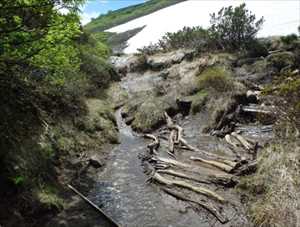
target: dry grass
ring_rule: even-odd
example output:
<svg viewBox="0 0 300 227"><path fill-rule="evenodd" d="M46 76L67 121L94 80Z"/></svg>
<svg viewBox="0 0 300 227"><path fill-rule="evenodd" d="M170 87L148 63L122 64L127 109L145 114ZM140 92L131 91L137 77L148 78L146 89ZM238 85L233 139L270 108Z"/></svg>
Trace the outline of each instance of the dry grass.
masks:
<svg viewBox="0 0 300 227"><path fill-rule="evenodd" d="M264 227L297 226L297 221L300 222L300 214L297 210L300 204L299 194L300 178L300 146L299 142L288 142L284 141L284 142L273 145L263 150L259 158L259 167L257 172L253 176L243 179L239 186L242 189L247 191L250 197L249 212L255 225Z"/></svg>

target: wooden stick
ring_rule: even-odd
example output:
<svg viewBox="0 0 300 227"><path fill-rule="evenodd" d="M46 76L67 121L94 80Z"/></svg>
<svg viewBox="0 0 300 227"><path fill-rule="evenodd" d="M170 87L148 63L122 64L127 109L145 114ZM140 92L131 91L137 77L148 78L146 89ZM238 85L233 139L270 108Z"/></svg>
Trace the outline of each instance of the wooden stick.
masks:
<svg viewBox="0 0 300 227"><path fill-rule="evenodd" d="M239 147L238 146L238 144L233 142L230 135L228 134L226 134L225 137L225 141L229 144L235 148Z"/></svg>
<svg viewBox="0 0 300 227"><path fill-rule="evenodd" d="M145 139L146 138L149 138L153 140L154 141L147 146L150 150L151 153L157 154L157 149L159 148L160 144L160 143L159 139L155 136L151 134L144 134Z"/></svg>
<svg viewBox="0 0 300 227"><path fill-rule="evenodd" d="M162 174L166 174L174 176L179 177L190 180L195 181L201 183L202 183L208 184L212 182L210 182L206 180L200 179L190 176L187 175L181 172L176 171L172 170L158 170L157 172Z"/></svg>
<svg viewBox="0 0 300 227"><path fill-rule="evenodd" d="M174 139L176 135L176 131L174 130L172 130L170 134L168 142L169 144L169 152L174 153Z"/></svg>
<svg viewBox="0 0 300 227"><path fill-rule="evenodd" d="M230 166L226 164L219 162L211 160L201 159L203 158L191 156L190 159L194 161L199 161L212 166L217 167L217 168L229 173L231 170L232 172L233 167Z"/></svg>
<svg viewBox="0 0 300 227"><path fill-rule="evenodd" d="M74 192L78 195L85 201L90 205L96 210L102 214L113 226L119 227L121 226L114 221L114 220L104 213L104 211L103 211L95 204L82 194L79 191L69 184L67 186Z"/></svg>
<svg viewBox="0 0 300 227"><path fill-rule="evenodd" d="M166 192L168 194L178 199L189 202L194 203L200 206L205 209L209 212L215 217L223 224L227 223L229 221L227 217L225 217L218 212L215 208L206 203L198 201L196 201L192 199L187 195L184 195L180 193L172 191L172 190L166 188L162 188L162 190Z"/></svg>
<svg viewBox="0 0 300 227"><path fill-rule="evenodd" d="M153 179L162 184L164 184L170 186L176 186L188 189L197 193L202 194L206 196L210 197L222 203L226 202L225 201L224 198L220 196L214 192L208 189L201 187L195 186L185 182L186 181L174 180L170 180L164 177L157 173L153 173L155 174L152 177Z"/></svg>
<svg viewBox="0 0 300 227"><path fill-rule="evenodd" d="M245 149L249 150L249 151L253 149L253 146L244 138L240 135L235 132L232 132L231 135L235 137L244 147Z"/></svg>
<svg viewBox="0 0 300 227"><path fill-rule="evenodd" d="M171 159L162 157L155 156L157 157L153 157L152 160L155 161L156 161L168 164L182 168L193 168L193 166L189 164L174 160L175 159Z"/></svg>

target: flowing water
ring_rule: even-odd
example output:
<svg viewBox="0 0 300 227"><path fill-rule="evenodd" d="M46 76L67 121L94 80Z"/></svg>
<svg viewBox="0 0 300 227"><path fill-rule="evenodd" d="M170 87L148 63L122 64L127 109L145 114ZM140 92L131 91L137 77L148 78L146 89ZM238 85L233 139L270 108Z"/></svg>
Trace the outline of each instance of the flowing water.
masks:
<svg viewBox="0 0 300 227"><path fill-rule="evenodd" d="M192 210L186 211L183 203L175 199L160 192L158 188L150 184L146 184L147 176L143 171L139 154L144 152L148 142L133 133L130 127L125 125L121 120L120 110L116 112L120 134L120 144L112 151L104 171L99 174L99 181L94 187L89 196L94 201L101 206L104 211L122 226L128 226L133 227L137 226L154 227L163 226L161 227L182 226L210 226L207 221ZM181 212L187 212L184 214Z"/></svg>

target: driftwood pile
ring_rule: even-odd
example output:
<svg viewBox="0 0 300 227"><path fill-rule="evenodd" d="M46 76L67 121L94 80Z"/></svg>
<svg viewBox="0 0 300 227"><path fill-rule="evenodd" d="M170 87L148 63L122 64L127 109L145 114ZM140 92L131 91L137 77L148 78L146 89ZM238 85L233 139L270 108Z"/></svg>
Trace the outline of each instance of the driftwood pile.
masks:
<svg viewBox="0 0 300 227"><path fill-rule="evenodd" d="M236 158L223 157L218 155L201 150L188 143L184 138L184 129L180 126L174 123L170 116L166 113L164 113L166 123L169 137L161 137L168 141L168 150L164 154L159 151L160 145L160 137L152 134L145 134L144 137L153 140L148 146L147 158L143 159L147 164L147 171L150 176L149 181L158 183L163 191L170 195L188 203L193 206L202 207L215 217L220 223L225 223L230 220L221 212L229 202L223 196L212 190L210 186L232 187L237 184L238 180L237 176L249 173L255 171L256 167L256 162L255 158L249 159L245 158L236 151ZM254 157L257 149L257 143L248 140L234 132L225 136L225 140L233 149L242 147ZM189 157L189 160L183 162L176 159L176 152L184 152L185 149L191 151L195 154ZM203 202L203 199L196 199L198 194L207 199L207 202ZM203 167L214 170L204 174ZM191 196L193 193L196 197Z"/></svg>

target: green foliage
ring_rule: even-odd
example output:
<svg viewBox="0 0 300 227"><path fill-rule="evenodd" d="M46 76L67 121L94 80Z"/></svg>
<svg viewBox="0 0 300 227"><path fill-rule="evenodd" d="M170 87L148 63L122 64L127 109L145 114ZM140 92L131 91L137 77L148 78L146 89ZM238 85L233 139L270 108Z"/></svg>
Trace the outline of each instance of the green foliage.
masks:
<svg viewBox="0 0 300 227"><path fill-rule="evenodd" d="M204 106L206 102L208 97L208 93L207 92L202 90L202 91L197 92L196 94L190 97L192 102L191 109L192 113L195 114L201 111Z"/></svg>
<svg viewBox="0 0 300 227"><path fill-rule="evenodd" d="M151 55L161 51L165 52L182 48L190 49L194 49L198 52L204 52L208 50L213 50L216 46L211 40L208 31L200 27L185 27L178 31L173 33L169 32L164 35L156 44L151 44L148 46L138 49L139 52L144 54Z"/></svg>
<svg viewBox="0 0 300 227"><path fill-rule="evenodd" d="M64 200L58 196L57 190L54 187L50 186L42 186L42 188L41 188L35 192L36 196L36 197L41 204L47 209L51 209L62 210L64 206Z"/></svg>
<svg viewBox="0 0 300 227"><path fill-rule="evenodd" d="M162 51L168 51L181 48L186 48L195 49L199 53L217 50L243 50L248 52L249 57L268 56L268 51L265 44L256 40L256 35L263 23L263 18L256 21L255 15L253 15L250 11L246 9L246 5L243 4L234 8L231 6L226 8L222 8L217 14L211 14L211 25L207 30L200 27L184 27L183 29L173 33L167 33L155 44L151 44L138 50L141 53L150 55Z"/></svg>
<svg viewBox="0 0 300 227"><path fill-rule="evenodd" d="M121 9L115 11L111 11L104 15L100 15L98 18L94 19L88 24L85 27L86 30L93 32L100 32L112 27L125 23L131 20L142 16L147 15L158 10L175 4L184 1L182 0L151 0L141 4L131 6Z"/></svg>
<svg viewBox="0 0 300 227"><path fill-rule="evenodd" d="M253 40L250 42L246 43L245 47L246 49L246 54L247 56L252 58L261 57L261 56L266 57L269 53L267 47L264 42L263 42L259 40Z"/></svg>
<svg viewBox="0 0 300 227"><path fill-rule="evenodd" d="M281 36L280 38L283 43L287 45L289 45L298 40L298 36L295 34L289 34L291 35Z"/></svg>
<svg viewBox="0 0 300 227"><path fill-rule="evenodd" d="M231 78L230 74L225 68L219 67L211 67L206 69L197 77L199 77L198 84L198 88L201 90L213 90L217 92L224 92L232 90L233 86L233 82Z"/></svg>
<svg viewBox="0 0 300 227"><path fill-rule="evenodd" d="M293 67L295 63L295 57L293 53L291 52L287 52L281 52L272 54L267 57L267 60L268 64L269 64L279 70L280 70L286 67Z"/></svg>
<svg viewBox="0 0 300 227"><path fill-rule="evenodd" d="M211 14L211 25L210 30L212 38L219 44L222 49L229 49L236 50L245 49L248 44L254 40L257 33L260 29L264 21L263 17L256 21L256 16L246 9L246 4L242 4L239 6L234 8L231 6L223 8L216 14L216 13Z"/></svg>
<svg viewBox="0 0 300 227"><path fill-rule="evenodd" d="M17 186L18 186L22 185L25 181L25 177L20 175L18 175L12 178L11 179L13 183Z"/></svg>
<svg viewBox="0 0 300 227"><path fill-rule="evenodd" d="M63 1L53 0L19 0L17 1L6 1L0 5L0 20L1 34L0 45L2 48L0 54L0 61L3 61L7 63L17 63L19 64L29 59L38 54L43 50L48 50L58 43L65 45L69 44L74 36L76 36L79 32L79 18L77 14L78 6L84 1L80 0L67 0ZM70 9L68 14L62 14L60 10L58 10L64 8Z"/></svg>

